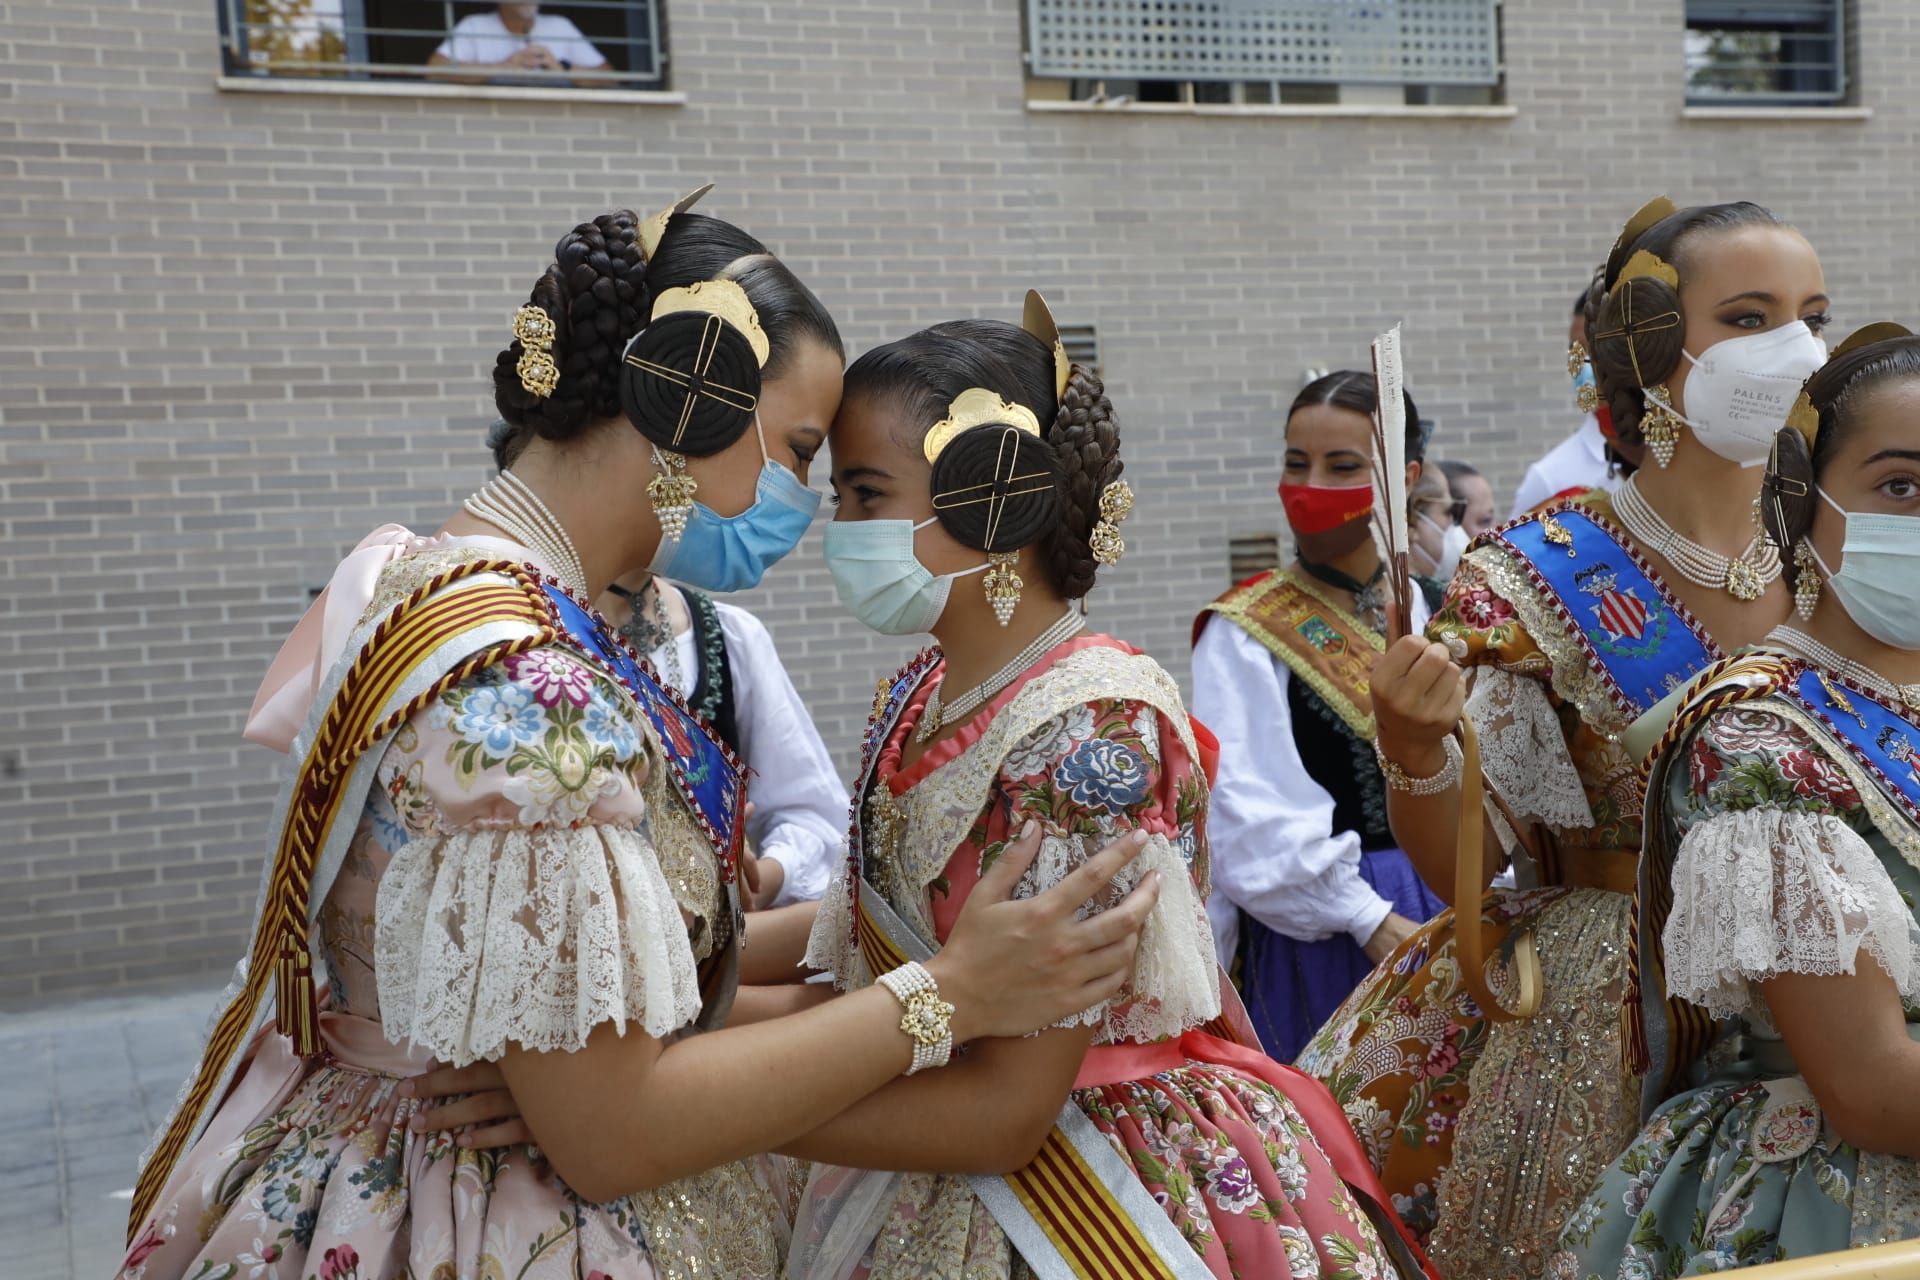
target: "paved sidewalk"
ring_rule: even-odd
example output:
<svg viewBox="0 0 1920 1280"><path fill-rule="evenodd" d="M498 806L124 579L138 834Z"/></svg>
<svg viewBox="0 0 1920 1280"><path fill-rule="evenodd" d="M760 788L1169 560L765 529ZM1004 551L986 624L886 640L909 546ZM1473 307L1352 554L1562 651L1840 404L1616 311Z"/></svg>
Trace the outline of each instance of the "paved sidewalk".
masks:
<svg viewBox="0 0 1920 1280"><path fill-rule="evenodd" d="M169 1108L199 1048L201 1032L217 998L217 988L185 992L106 999L0 1016L0 1235L0 1268L7 1276L51 1280L108 1280L121 1257L136 1159Z"/></svg>

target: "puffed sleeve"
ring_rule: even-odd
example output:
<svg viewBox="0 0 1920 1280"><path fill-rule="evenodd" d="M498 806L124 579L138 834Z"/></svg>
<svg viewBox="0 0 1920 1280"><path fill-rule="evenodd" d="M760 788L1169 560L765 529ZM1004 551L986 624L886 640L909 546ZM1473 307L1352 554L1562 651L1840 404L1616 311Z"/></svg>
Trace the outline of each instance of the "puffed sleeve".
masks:
<svg viewBox="0 0 1920 1280"><path fill-rule="evenodd" d="M1148 832L1148 847L1082 912L1091 914L1117 903L1150 870L1160 871L1161 894L1143 929L1133 978L1118 997L1055 1025L1100 1027L1097 1042L1157 1039L1176 1035L1219 1014L1219 994L1211 932L1204 909L1206 786L1197 762L1189 759L1174 728L1154 709L1139 702L1107 700L1074 707L1018 742L1002 764L997 785L1010 809L1009 828L1016 831L1029 819L1039 822L1042 847L1015 892L1023 898L1051 888L1110 842L1132 829ZM989 846L983 858L989 861L999 850Z"/></svg>
<svg viewBox="0 0 1920 1280"><path fill-rule="evenodd" d="M408 832L380 881L375 916L375 954L381 1017L389 1040L413 1042L454 1066L499 1057L510 1041L538 1051L577 1051L601 1022L662 1037L694 1020L700 1005L695 960L679 908L647 834L648 749L620 694L574 657L551 647L510 658L449 689L399 731L382 761L379 778Z"/></svg>
<svg viewBox="0 0 1920 1280"><path fill-rule="evenodd" d="M1681 836L1672 873L1674 903L1662 936L1669 990L1720 1017L1743 1013L1753 1004L1751 985L1785 974L1852 975L1863 951L1891 976L1908 1004L1920 994L1920 927L1863 832L1870 825L1853 781L1793 723L1767 709L1733 706L1709 718L1686 746L1686 769L1674 768L1668 781L1672 815Z"/></svg>
<svg viewBox="0 0 1920 1280"><path fill-rule="evenodd" d="M1441 609L1428 624L1428 637L1446 646L1455 660L1474 675L1467 711L1479 733L1482 762L1486 775L1516 813L1554 827L1574 830L1592 826L1595 819L1573 760L1563 714L1577 715L1551 686L1552 665L1518 615L1514 605L1492 582L1487 569L1507 554L1497 547L1481 546L1468 554L1450 583Z"/></svg>

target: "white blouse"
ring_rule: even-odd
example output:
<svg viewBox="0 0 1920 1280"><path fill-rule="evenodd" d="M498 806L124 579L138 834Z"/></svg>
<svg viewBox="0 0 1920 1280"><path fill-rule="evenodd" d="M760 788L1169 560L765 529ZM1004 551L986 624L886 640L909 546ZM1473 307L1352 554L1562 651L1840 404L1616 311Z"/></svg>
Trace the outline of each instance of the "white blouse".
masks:
<svg viewBox="0 0 1920 1280"><path fill-rule="evenodd" d="M1358 832L1332 830L1335 799L1307 773L1293 734L1288 694L1291 669L1239 626L1218 618L1205 627L1193 655L1193 714L1219 738L1220 760L1208 822L1213 890L1207 908L1221 965L1230 965L1238 945L1238 910L1243 910L1271 930L1302 941L1319 941L1343 932L1363 946L1393 909L1360 875L1361 847ZM1430 612L1422 595L1414 595L1414 626L1425 627Z"/></svg>
<svg viewBox="0 0 1920 1280"><path fill-rule="evenodd" d="M747 826L759 856L781 863L785 877L772 906L821 898L844 847L850 802L815 724L788 675L765 626L747 610L715 600L729 664L741 756L752 771L748 794L755 811ZM692 627L676 636L680 670L690 686L698 683L700 665ZM667 677L664 646L649 655L656 671Z"/></svg>

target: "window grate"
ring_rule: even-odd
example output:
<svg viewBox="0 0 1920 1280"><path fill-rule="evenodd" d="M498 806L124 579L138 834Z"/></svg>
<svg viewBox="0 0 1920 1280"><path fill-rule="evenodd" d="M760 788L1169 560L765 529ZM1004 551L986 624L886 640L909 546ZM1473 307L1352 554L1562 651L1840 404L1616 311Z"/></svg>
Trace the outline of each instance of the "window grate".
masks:
<svg viewBox="0 0 1920 1280"><path fill-rule="evenodd" d="M1231 581L1237 583L1253 576L1279 567L1281 563L1281 541L1279 533L1262 533L1232 538L1229 547Z"/></svg>
<svg viewBox="0 0 1920 1280"><path fill-rule="evenodd" d="M505 66L477 71L473 66L429 68L427 62L463 19L493 14L498 6L473 0L217 0L226 73L270 77L448 81L538 87L663 88L666 68L662 0L549 0L540 7L541 19L564 18L606 63L595 70L581 65L589 59L566 56L580 45L556 38L555 54L575 64L559 71ZM522 45L550 42L504 34L487 37L484 47L496 53L518 40Z"/></svg>
<svg viewBox="0 0 1920 1280"><path fill-rule="evenodd" d="M1837 103L1846 97L1844 0L1688 0L1686 7L1685 62L1688 105L1819 105Z"/></svg>
<svg viewBox="0 0 1920 1280"><path fill-rule="evenodd" d="M1084 365L1098 376L1102 376L1098 338L1095 326L1088 324L1059 326L1059 331L1062 343L1071 363Z"/></svg>
<svg viewBox="0 0 1920 1280"><path fill-rule="evenodd" d="M1269 81L1308 84L1494 85L1499 81L1498 0L1166 0L1027 0L1029 68L1034 77L1197 82Z"/></svg>

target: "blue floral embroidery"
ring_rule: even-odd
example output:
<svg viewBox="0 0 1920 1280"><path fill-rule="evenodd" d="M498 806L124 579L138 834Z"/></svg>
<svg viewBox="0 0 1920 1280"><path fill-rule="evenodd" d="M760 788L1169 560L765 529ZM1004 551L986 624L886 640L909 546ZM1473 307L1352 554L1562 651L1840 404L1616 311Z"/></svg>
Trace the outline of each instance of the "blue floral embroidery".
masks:
<svg viewBox="0 0 1920 1280"><path fill-rule="evenodd" d="M1144 799L1151 784L1146 764L1138 753L1123 744L1102 738L1079 743L1056 765L1053 778L1054 788L1067 794L1075 804L1087 809L1118 814Z"/></svg>
<svg viewBox="0 0 1920 1280"><path fill-rule="evenodd" d="M505 684L467 689L461 698L459 707L451 722L452 729L467 741L479 743L491 755L504 758L520 747L531 747L540 741L546 730L545 716L532 691L520 685Z"/></svg>
<svg viewBox="0 0 1920 1280"><path fill-rule="evenodd" d="M582 728L589 742L596 748L610 751L616 763L625 763L633 758L640 750L640 739L633 722L612 705L603 690L596 686L591 693Z"/></svg>

